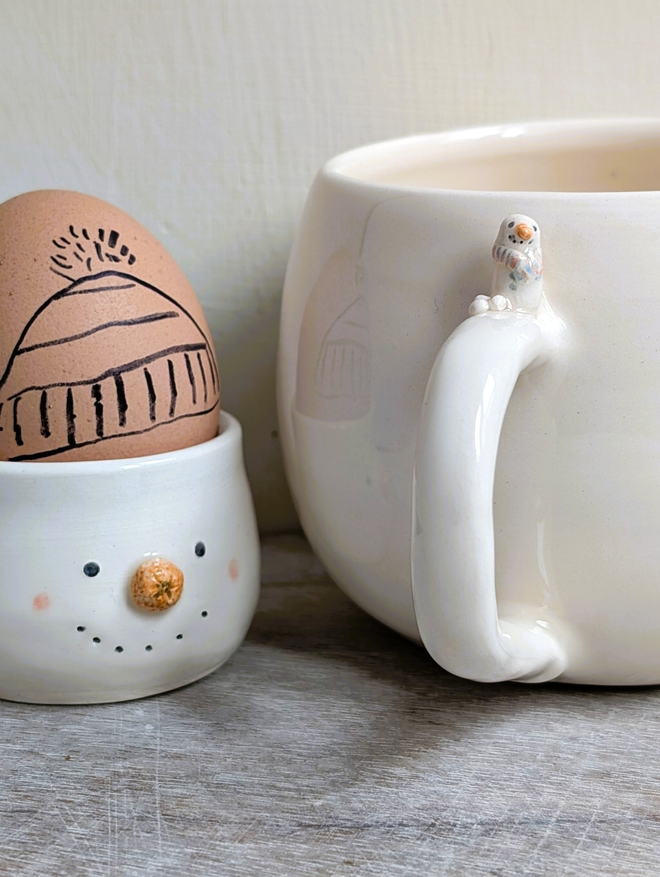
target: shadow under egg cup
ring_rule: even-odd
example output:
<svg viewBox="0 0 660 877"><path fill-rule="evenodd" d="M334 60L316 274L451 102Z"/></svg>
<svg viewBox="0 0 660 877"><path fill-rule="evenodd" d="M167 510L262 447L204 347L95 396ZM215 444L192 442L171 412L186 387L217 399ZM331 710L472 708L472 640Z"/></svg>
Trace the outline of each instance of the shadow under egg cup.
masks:
<svg viewBox="0 0 660 877"><path fill-rule="evenodd" d="M252 500L243 464L241 427L234 418L222 411L219 435L208 442L165 454L129 459L76 462L0 463L0 698L25 702L59 704L114 702L147 696L182 686L206 675L226 661L242 642L256 607L259 588L259 544ZM149 612L135 597L135 571L160 557L183 574L183 588L174 602Z"/></svg>

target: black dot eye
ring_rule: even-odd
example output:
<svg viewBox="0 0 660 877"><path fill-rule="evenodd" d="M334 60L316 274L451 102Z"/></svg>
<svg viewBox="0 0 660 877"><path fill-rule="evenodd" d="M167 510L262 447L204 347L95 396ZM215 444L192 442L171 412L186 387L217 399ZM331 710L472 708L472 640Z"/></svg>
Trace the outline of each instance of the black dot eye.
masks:
<svg viewBox="0 0 660 877"><path fill-rule="evenodd" d="M208 616L208 613L205 609L203 612L202 610L201 616L205 618L206 617Z"/></svg>
<svg viewBox="0 0 660 877"><path fill-rule="evenodd" d="M79 632L83 632L86 630L85 626L80 625L77 627L77 631Z"/></svg>
<svg viewBox="0 0 660 877"><path fill-rule="evenodd" d="M200 540L195 546L195 552L196 556L201 557L205 555L206 551L205 544Z"/></svg>
<svg viewBox="0 0 660 877"><path fill-rule="evenodd" d="M183 638L183 634L179 633L176 637L177 640L181 640Z"/></svg>
<svg viewBox="0 0 660 877"><path fill-rule="evenodd" d="M98 637L93 637L93 641L95 644L99 644L101 641L102 640Z"/></svg>
<svg viewBox="0 0 660 877"><path fill-rule="evenodd" d="M119 646L115 647L115 652L120 653L124 650L122 646Z"/></svg>
<svg viewBox="0 0 660 877"><path fill-rule="evenodd" d="M508 224L508 228L512 228L514 225L515 224L514 221L513 221Z"/></svg>
<svg viewBox="0 0 660 877"><path fill-rule="evenodd" d="M147 645L146 647L145 645L145 650L149 652L152 651L153 647L151 645Z"/></svg>
<svg viewBox="0 0 660 877"><path fill-rule="evenodd" d="M83 570L84 574L89 577L95 577L100 571L100 566L95 562L89 562L84 565Z"/></svg>

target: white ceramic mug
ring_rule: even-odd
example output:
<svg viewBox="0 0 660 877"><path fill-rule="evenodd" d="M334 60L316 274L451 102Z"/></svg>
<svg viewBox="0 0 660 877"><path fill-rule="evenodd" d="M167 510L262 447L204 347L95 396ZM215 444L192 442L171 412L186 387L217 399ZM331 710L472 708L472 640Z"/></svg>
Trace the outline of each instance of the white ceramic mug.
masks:
<svg viewBox="0 0 660 877"><path fill-rule="evenodd" d="M480 680L562 681L601 684L646 684L660 681L660 121L617 120L514 125L422 136L365 147L336 158L321 170L310 194L287 274L281 324L278 384L281 429L288 475L307 536L336 581L366 610L409 637L422 640L436 660L453 673ZM543 300L539 306L467 312L475 297L491 292L493 239L507 214L525 214L538 224L543 241Z"/></svg>
<svg viewBox="0 0 660 877"><path fill-rule="evenodd" d="M243 465L241 427L234 418L222 411L219 435L210 441L173 452L139 458L77 462L0 462L0 698L39 703L91 703L124 700L159 693L194 681L225 662L242 641L255 609L259 588L259 545L253 505ZM134 599L133 583L137 568L164 559L184 576L182 590L158 609L148 611Z"/></svg>

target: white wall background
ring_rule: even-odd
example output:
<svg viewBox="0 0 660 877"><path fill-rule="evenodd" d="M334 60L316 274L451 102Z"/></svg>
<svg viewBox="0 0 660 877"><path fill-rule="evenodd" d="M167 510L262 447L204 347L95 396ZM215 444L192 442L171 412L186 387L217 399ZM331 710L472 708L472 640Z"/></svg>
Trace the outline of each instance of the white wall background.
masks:
<svg viewBox="0 0 660 877"><path fill-rule="evenodd" d="M202 301L214 333L224 385L223 404L244 423L246 460L263 529L295 527L296 519L286 489L280 460L274 397L274 367L280 294L288 251L308 187L318 166L335 153L374 140L449 127L533 118L617 115L660 115L660 2L654 0L313 0L0 0L0 201L32 188L57 187L81 190L115 203L151 229L181 264Z"/></svg>

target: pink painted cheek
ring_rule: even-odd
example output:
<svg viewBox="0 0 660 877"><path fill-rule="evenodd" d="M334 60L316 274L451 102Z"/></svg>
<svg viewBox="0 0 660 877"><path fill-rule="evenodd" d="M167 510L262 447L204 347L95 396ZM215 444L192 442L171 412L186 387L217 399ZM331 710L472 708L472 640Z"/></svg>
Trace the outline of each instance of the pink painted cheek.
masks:
<svg viewBox="0 0 660 877"><path fill-rule="evenodd" d="M238 563L234 557L229 564L229 574L230 578L234 581L238 578L239 574L239 570Z"/></svg>
<svg viewBox="0 0 660 877"><path fill-rule="evenodd" d="M32 605L34 610L38 611L42 611L48 609L50 605L50 599L47 593L42 593L37 595L33 598Z"/></svg>

